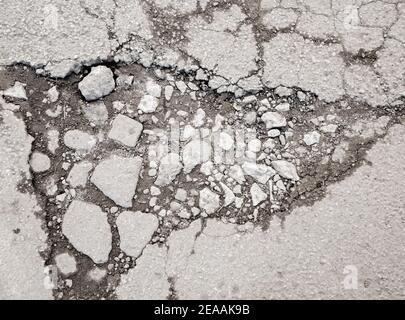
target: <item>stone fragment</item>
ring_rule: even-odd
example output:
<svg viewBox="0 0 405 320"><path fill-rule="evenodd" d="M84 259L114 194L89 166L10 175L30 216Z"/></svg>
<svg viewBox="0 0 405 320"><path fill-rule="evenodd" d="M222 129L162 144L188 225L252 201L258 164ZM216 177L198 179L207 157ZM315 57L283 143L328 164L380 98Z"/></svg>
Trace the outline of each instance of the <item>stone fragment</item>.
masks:
<svg viewBox="0 0 405 320"><path fill-rule="evenodd" d="M219 135L219 147L222 149L227 151L232 149L234 145L234 142L232 136L225 132L221 132Z"/></svg>
<svg viewBox="0 0 405 320"><path fill-rule="evenodd" d="M55 129L51 129L47 131L48 146L48 150L54 154L59 147L59 131Z"/></svg>
<svg viewBox="0 0 405 320"><path fill-rule="evenodd" d="M106 159L101 161L97 166L92 174L91 181L95 186L118 205L125 207L132 207L132 200L135 193L142 164L142 158L138 157L124 157L113 155Z"/></svg>
<svg viewBox="0 0 405 320"><path fill-rule="evenodd" d="M47 96L49 100L49 101L53 103L57 101L59 97L59 93L56 86L52 86L47 92Z"/></svg>
<svg viewBox="0 0 405 320"><path fill-rule="evenodd" d="M138 106L138 109L145 113L151 113L155 112L158 107L159 103L159 100L155 97L151 95L144 95L141 99L141 100Z"/></svg>
<svg viewBox="0 0 405 320"><path fill-rule="evenodd" d="M229 168L229 176L239 183L242 184L245 180L245 178L243 170L239 165L234 165Z"/></svg>
<svg viewBox="0 0 405 320"><path fill-rule="evenodd" d="M165 97L166 101L170 101L173 93L174 89L172 86L168 85L166 86L165 87Z"/></svg>
<svg viewBox="0 0 405 320"><path fill-rule="evenodd" d="M156 184L160 186L164 186L170 184L176 177L180 172L183 166L181 162L180 157L178 154L173 153L169 153L163 157L162 158L160 162L158 176L155 182Z"/></svg>
<svg viewBox="0 0 405 320"><path fill-rule="evenodd" d="M143 129L143 125L139 122L124 115L117 115L112 124L112 126L108 134L109 138L117 141L126 146L131 147L135 147L141 134Z"/></svg>
<svg viewBox="0 0 405 320"><path fill-rule="evenodd" d="M187 200L187 191L184 189L180 188L178 189L177 190L175 195L175 199L179 201L184 202Z"/></svg>
<svg viewBox="0 0 405 320"><path fill-rule="evenodd" d="M92 124L99 126L105 124L105 123L108 119L108 110L103 101L97 101L86 104L82 109L87 120Z"/></svg>
<svg viewBox="0 0 405 320"><path fill-rule="evenodd" d="M160 85L159 85L154 81L151 79L149 79L146 83L146 90L148 94L154 97L159 98L160 98L161 94L161 90L162 92Z"/></svg>
<svg viewBox="0 0 405 320"><path fill-rule="evenodd" d="M205 112L203 109L199 108L196 112L192 121L193 126L197 128L201 127L204 124L205 120L206 113Z"/></svg>
<svg viewBox="0 0 405 320"><path fill-rule="evenodd" d="M261 116L261 120L266 124L266 128L268 129L285 127L287 124L286 118L284 116L277 112L272 112L270 111L265 113Z"/></svg>
<svg viewBox="0 0 405 320"><path fill-rule="evenodd" d="M13 86L7 89L3 92L3 95L9 97L19 99L27 100L26 92L25 89L24 84L17 81L16 81Z"/></svg>
<svg viewBox="0 0 405 320"><path fill-rule="evenodd" d="M272 167L283 177L294 181L298 181L299 179L295 165L287 161L283 160L276 160L271 163Z"/></svg>
<svg viewBox="0 0 405 320"><path fill-rule="evenodd" d="M248 150L252 152L257 153L261 150L261 141L258 139L253 139L248 142Z"/></svg>
<svg viewBox="0 0 405 320"><path fill-rule="evenodd" d="M258 184L254 183L251 187L250 192L252 200L253 206L256 206L267 199L267 194L262 190Z"/></svg>
<svg viewBox="0 0 405 320"><path fill-rule="evenodd" d="M190 173L194 168L196 166L209 160L211 156L211 146L207 142L197 139L195 139L186 144L183 149L182 156L183 161L184 165L184 173Z"/></svg>
<svg viewBox="0 0 405 320"><path fill-rule="evenodd" d="M87 101L91 101L96 100L111 93L115 87L115 83L112 71L108 68L104 66L97 66L92 68L90 73L79 83L78 87L81 93Z"/></svg>
<svg viewBox="0 0 405 320"><path fill-rule="evenodd" d="M327 124L329 125L325 125L320 128L321 131L325 133L335 133L338 127L336 124Z"/></svg>
<svg viewBox="0 0 405 320"><path fill-rule="evenodd" d="M257 181L262 184L264 184L273 176L274 176L275 172L272 168L264 164L258 164L254 162L252 162L246 161L242 166L242 168L245 174L250 176Z"/></svg>
<svg viewBox="0 0 405 320"><path fill-rule="evenodd" d="M305 134L303 139L306 145L310 146L316 144L318 144L320 140L321 135L316 131L312 131L312 132Z"/></svg>
<svg viewBox="0 0 405 320"><path fill-rule="evenodd" d="M112 240L111 228L107 221L107 213L103 212L97 205L78 200L73 200L65 213L62 226L62 232L76 249L87 255L96 263L102 263L108 260L108 257L111 250Z"/></svg>
<svg viewBox="0 0 405 320"><path fill-rule="evenodd" d="M231 204L235 201L235 196L231 189L225 184L222 182L220 182L221 187L224 193L224 204L223 204L225 207L230 205Z"/></svg>
<svg viewBox="0 0 405 320"><path fill-rule="evenodd" d="M75 188L80 186L81 187L85 186L87 182L89 174L90 171L93 167L92 163L88 161L81 161L81 162L74 164L73 168L70 171L68 176L66 180L71 186Z"/></svg>
<svg viewBox="0 0 405 320"><path fill-rule="evenodd" d="M67 131L64 135L64 144L68 147L75 150L82 151L89 151L95 146L97 142L97 138L92 135L85 132L77 129Z"/></svg>
<svg viewBox="0 0 405 320"><path fill-rule="evenodd" d="M215 193L208 188L207 187L200 191L199 202L199 207L203 210L209 215L215 213L215 211L219 208L220 204L220 199L219 195Z"/></svg>
<svg viewBox="0 0 405 320"><path fill-rule="evenodd" d="M37 173L44 172L50 169L51 163L49 158L46 154L39 152L34 152L32 155L30 162L31 167L33 171Z"/></svg>
<svg viewBox="0 0 405 320"><path fill-rule="evenodd" d="M60 272L64 274L64 275L68 275L73 273L76 272L77 268L76 262L75 258L71 255L67 253L61 253L63 254L59 254L55 257L55 261L56 265Z"/></svg>
<svg viewBox="0 0 405 320"><path fill-rule="evenodd" d="M117 217L116 223L120 237L120 248L126 253L137 258L151 239L158 226L158 219L154 215L140 212L124 211Z"/></svg>

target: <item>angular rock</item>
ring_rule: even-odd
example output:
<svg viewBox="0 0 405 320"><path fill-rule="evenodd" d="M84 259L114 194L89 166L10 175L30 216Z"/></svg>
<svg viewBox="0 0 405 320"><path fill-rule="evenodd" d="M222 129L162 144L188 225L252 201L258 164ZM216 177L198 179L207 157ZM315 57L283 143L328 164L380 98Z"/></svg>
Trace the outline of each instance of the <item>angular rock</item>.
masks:
<svg viewBox="0 0 405 320"><path fill-rule="evenodd" d="M221 132L219 135L219 147L224 150L229 151L227 150L231 150L234 145L234 142L232 136L225 132Z"/></svg>
<svg viewBox="0 0 405 320"><path fill-rule="evenodd" d="M250 192L252 200L253 206L256 206L267 199L267 194L264 192L263 191L258 184L254 183L251 187Z"/></svg>
<svg viewBox="0 0 405 320"><path fill-rule="evenodd" d="M229 176L239 183L242 184L245 180L244 172L243 172L242 168L238 165L234 165L229 168Z"/></svg>
<svg viewBox="0 0 405 320"><path fill-rule="evenodd" d="M199 200L199 207L203 210L209 215L215 213L215 211L219 208L220 204L220 199L219 195L215 193L208 188L207 187L200 191Z"/></svg>
<svg viewBox="0 0 405 320"><path fill-rule="evenodd" d="M20 83L21 82L16 81L13 87L6 89L3 93L3 95L9 97L19 99L27 100L26 92L25 89L24 84Z"/></svg>
<svg viewBox="0 0 405 320"><path fill-rule="evenodd" d="M178 189L177 190L175 195L175 199L179 201L184 202L187 200L187 191L184 189L180 188Z"/></svg>
<svg viewBox="0 0 405 320"><path fill-rule="evenodd" d="M276 112L270 112L270 111L265 113L261 116L261 120L266 124L266 128L268 129L285 127L287 124L286 118L282 115Z"/></svg>
<svg viewBox="0 0 405 320"><path fill-rule="evenodd" d="M159 86L156 82L151 79L146 82L146 90L148 94L154 97L159 98L161 95L161 90L162 92L160 85Z"/></svg>
<svg viewBox="0 0 405 320"><path fill-rule="evenodd" d="M151 113L155 112L159 104L159 100L155 97L151 95L144 95L141 100L138 106L138 109L145 113Z"/></svg>
<svg viewBox="0 0 405 320"><path fill-rule="evenodd" d="M112 71L108 68L104 66L98 66L92 68L90 73L77 85L81 93L87 101L91 101L96 100L111 93L115 87L115 83Z"/></svg>
<svg viewBox="0 0 405 320"><path fill-rule="evenodd" d="M250 176L257 181L262 184L264 184L273 176L274 176L275 172L272 168L264 164L259 164L252 162L243 162L245 163L241 166L245 174Z"/></svg>
<svg viewBox="0 0 405 320"><path fill-rule="evenodd" d="M221 187L224 193L224 205L225 207L230 205L231 204L235 201L235 196L231 189L226 185L222 182L220 182Z"/></svg>
<svg viewBox="0 0 405 320"><path fill-rule="evenodd" d="M158 219L153 215L140 212L124 211L117 217L116 223L120 237L120 248L129 255L136 257L140 255L147 244L158 227Z"/></svg>
<svg viewBox="0 0 405 320"><path fill-rule="evenodd" d="M313 131L304 135L303 140L305 143L305 144L309 146L319 143L319 141L321 136L317 131Z"/></svg>
<svg viewBox="0 0 405 320"><path fill-rule="evenodd" d="M108 257L111 250L112 240L111 228L107 220L107 213L103 212L99 206L82 201L74 200L68 208L64 216L62 227L62 232L76 249L87 255L96 263L102 263L108 260Z"/></svg>
<svg viewBox="0 0 405 320"><path fill-rule="evenodd" d="M183 161L184 165L184 173L190 173L194 168L196 166L209 160L211 156L211 146L207 142L197 139L195 139L186 144L183 149L182 156Z"/></svg>
<svg viewBox="0 0 405 320"><path fill-rule="evenodd" d="M108 134L109 138L117 141L129 147L135 147L141 134L143 129L143 125L139 122L126 116L119 114L114 120L111 128Z"/></svg>
<svg viewBox="0 0 405 320"><path fill-rule="evenodd" d="M155 182L156 185L163 186L170 184L176 177L180 172L183 167L181 160L179 155L174 153L169 153L163 157L162 158L160 162L158 176Z"/></svg>
<svg viewBox="0 0 405 320"><path fill-rule="evenodd" d="M71 170L66 180L71 186L75 188L80 186L82 187L86 185L88 178L90 170L93 168L93 164L91 162L87 161L81 161L83 162L76 163Z"/></svg>
<svg viewBox="0 0 405 320"><path fill-rule="evenodd" d="M271 163L272 167L283 177L294 181L298 181L299 179L295 165L287 161L283 160L276 160Z"/></svg>
<svg viewBox="0 0 405 320"><path fill-rule="evenodd" d="M101 161L97 166L92 174L91 181L95 186L118 205L125 207L132 207L132 200L136 190L139 175L142 165L142 158L136 157L130 158L113 155L106 159Z"/></svg>
<svg viewBox="0 0 405 320"><path fill-rule="evenodd" d="M47 96L49 100L49 101L53 103L57 101L59 97L59 93L56 86L52 86L47 92Z"/></svg>

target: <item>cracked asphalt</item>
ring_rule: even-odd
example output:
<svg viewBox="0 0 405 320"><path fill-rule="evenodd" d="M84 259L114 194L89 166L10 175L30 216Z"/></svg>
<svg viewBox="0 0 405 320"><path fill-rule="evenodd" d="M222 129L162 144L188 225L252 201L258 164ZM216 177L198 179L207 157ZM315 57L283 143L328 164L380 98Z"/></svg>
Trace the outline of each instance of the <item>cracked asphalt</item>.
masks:
<svg viewBox="0 0 405 320"><path fill-rule="evenodd" d="M43 1L21 0L0 0L0 233L0 299L405 299L405 2L400 0L102 0Z"/></svg>

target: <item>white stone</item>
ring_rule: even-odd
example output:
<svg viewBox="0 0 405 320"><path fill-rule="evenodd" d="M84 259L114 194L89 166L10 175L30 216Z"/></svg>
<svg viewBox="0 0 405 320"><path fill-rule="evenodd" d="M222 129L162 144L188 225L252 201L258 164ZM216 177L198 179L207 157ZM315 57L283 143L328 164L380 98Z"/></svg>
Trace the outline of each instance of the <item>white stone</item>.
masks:
<svg viewBox="0 0 405 320"><path fill-rule="evenodd" d="M137 257L142 253L142 251L151 239L158 226L158 219L154 215L140 212L124 211L117 217L116 223L120 237L120 248L129 255Z"/></svg>
<svg viewBox="0 0 405 320"><path fill-rule="evenodd" d="M268 129L284 127L288 124L287 123L286 118L282 115L276 112L269 112L271 111L264 113L261 117L262 121L266 124L266 128Z"/></svg>
<svg viewBox="0 0 405 320"><path fill-rule="evenodd" d="M221 132L219 135L219 147L222 149L227 151L232 149L234 145L233 137L227 133L225 132Z"/></svg>
<svg viewBox="0 0 405 320"><path fill-rule="evenodd" d="M294 181L298 181L299 179L295 165L287 161L283 160L277 160L272 162L272 167L283 177Z"/></svg>
<svg viewBox="0 0 405 320"><path fill-rule="evenodd" d="M142 164L142 158L138 157L129 158L113 155L107 159L103 160L98 164L93 173L90 181L107 196L117 204L123 207L132 207L132 200L135 193Z"/></svg>
<svg viewBox="0 0 405 320"><path fill-rule="evenodd" d="M235 180L239 183L242 184L245 180L243 169L238 165L234 165L229 168L229 176Z"/></svg>
<svg viewBox="0 0 405 320"><path fill-rule="evenodd" d="M90 123L96 125L103 125L108 119L108 110L103 101L97 101L86 104L82 109L83 111L85 116Z"/></svg>
<svg viewBox="0 0 405 320"><path fill-rule="evenodd" d="M248 142L248 150L252 152L257 153L261 150L261 141L258 139L253 139Z"/></svg>
<svg viewBox="0 0 405 320"><path fill-rule="evenodd" d="M205 122L205 118L206 114L204 110L200 108L198 108L194 117L192 121L193 126L197 128L201 127L204 123Z"/></svg>
<svg viewBox="0 0 405 320"><path fill-rule="evenodd" d="M183 208L177 212L177 215L180 217L185 219L189 219L191 216L190 212L185 208Z"/></svg>
<svg viewBox="0 0 405 320"><path fill-rule="evenodd" d="M63 254L59 254L55 257L55 261L56 265L60 272L64 274L64 275L68 275L73 273L76 272L77 268L76 262L75 258L71 255L67 253L61 253Z"/></svg>
<svg viewBox="0 0 405 320"><path fill-rule="evenodd" d="M220 204L220 199L219 195L215 193L208 188L204 188L204 189L200 191L199 202L199 206L203 211L204 209L207 214L213 214L219 208Z"/></svg>
<svg viewBox="0 0 405 320"><path fill-rule="evenodd" d="M88 277L92 280L98 282L99 282L103 279L106 274L106 270L104 269L96 268L92 268L88 273Z"/></svg>
<svg viewBox="0 0 405 320"><path fill-rule="evenodd" d="M184 81L176 81L175 84L178 90L183 94L186 92L187 88L187 86Z"/></svg>
<svg viewBox="0 0 405 320"><path fill-rule="evenodd" d="M175 199L179 201L184 202L187 200L187 191L184 189L180 188L178 189L177 190L175 195Z"/></svg>
<svg viewBox="0 0 405 320"><path fill-rule="evenodd" d="M135 147L141 134L143 129L143 125L139 122L124 115L117 115L112 124L112 126L108 134L109 138L117 141L126 146L131 147Z"/></svg>
<svg viewBox="0 0 405 320"><path fill-rule="evenodd" d="M154 97L159 98L160 98L161 94L161 90L162 92L160 85L157 84L154 80L150 79L146 82L146 90L148 94Z"/></svg>
<svg viewBox="0 0 405 320"><path fill-rule="evenodd" d="M194 167L200 164L209 160L211 156L211 146L207 142L197 139L191 141L184 146L182 154L182 157L184 165L184 173L190 173L194 168Z"/></svg>
<svg viewBox="0 0 405 320"><path fill-rule="evenodd" d="M196 132L196 129L190 125L186 125L183 130L182 139L182 141L186 141L195 136Z"/></svg>
<svg viewBox="0 0 405 320"><path fill-rule="evenodd" d="M75 188L80 186L81 187L85 186L87 183L88 178L89 174L93 167L92 163L88 161L81 161L81 162L74 164L66 180L71 186Z"/></svg>
<svg viewBox="0 0 405 320"><path fill-rule="evenodd" d="M16 81L13 86L13 87L6 89L3 93L3 95L9 97L19 99L27 100L26 92L25 89L24 84L17 81Z"/></svg>
<svg viewBox="0 0 405 320"><path fill-rule="evenodd" d="M55 129L51 129L47 131L48 146L48 150L54 154L59 147L59 131Z"/></svg>
<svg viewBox="0 0 405 320"><path fill-rule="evenodd" d="M327 124L329 125L325 125L320 128L321 131L325 133L335 133L338 127L336 124Z"/></svg>
<svg viewBox="0 0 405 320"><path fill-rule="evenodd" d="M85 99L88 101L96 100L111 93L115 87L115 83L112 71L108 68L104 66L97 66L92 68L90 73L79 83L78 87Z"/></svg>
<svg viewBox="0 0 405 320"><path fill-rule="evenodd" d="M274 138L280 136L280 130L276 129L270 129L268 132L268 136L272 138Z"/></svg>
<svg viewBox="0 0 405 320"><path fill-rule="evenodd" d="M286 112L290 110L290 104L288 103L283 103L278 105L274 108L278 111L281 112Z"/></svg>
<svg viewBox="0 0 405 320"><path fill-rule="evenodd" d="M168 101L170 101L173 93L174 89L172 86L168 85L166 86L165 87L165 99Z"/></svg>
<svg viewBox="0 0 405 320"><path fill-rule="evenodd" d="M108 260L108 257L111 250L112 240L111 230L107 220L107 213L102 211L101 208L96 205L78 200L74 200L68 208L64 216L62 227L62 232L76 249L87 255L96 263L102 263Z"/></svg>
<svg viewBox="0 0 405 320"><path fill-rule="evenodd" d="M242 168L245 174L250 176L257 181L262 184L265 184L275 173L275 171L270 167L264 164L258 164L254 162L246 161L242 166Z"/></svg>
<svg viewBox="0 0 405 320"><path fill-rule="evenodd" d="M256 206L267 199L267 194L262 190L258 184L254 183L251 187L250 192L252 200L253 206Z"/></svg>
<svg viewBox="0 0 405 320"><path fill-rule="evenodd" d="M154 186L151 186L150 190L150 194L153 196L157 196L161 194L161 193L160 189Z"/></svg>
<svg viewBox="0 0 405 320"><path fill-rule="evenodd" d="M202 164L200 168L200 172L207 176L210 176L212 174L213 166L214 168L212 161L207 161Z"/></svg>
<svg viewBox="0 0 405 320"><path fill-rule="evenodd" d="M53 103L57 101L59 97L59 93L56 86L52 86L47 92L47 96L49 100L49 101Z"/></svg>
<svg viewBox="0 0 405 320"><path fill-rule="evenodd" d="M158 107L159 103L159 100L155 97L151 95L144 95L141 99L141 100L138 106L138 109L145 113L151 113L155 112Z"/></svg>
<svg viewBox="0 0 405 320"><path fill-rule="evenodd" d="M310 146L315 144L319 143L321 135L316 131L312 131L312 132L305 134L303 139L306 145Z"/></svg>
<svg viewBox="0 0 405 320"><path fill-rule="evenodd" d="M170 184L176 177L180 172L183 166L181 162L180 157L178 154L173 153L169 153L163 157L162 158L160 162L158 176L155 183L160 186L164 186Z"/></svg>
<svg viewBox="0 0 405 320"><path fill-rule="evenodd" d="M33 171L38 173L40 172L44 172L50 169L51 163L50 159L49 158L46 154L39 152L34 152L32 155L30 162L31 167Z"/></svg>
<svg viewBox="0 0 405 320"><path fill-rule="evenodd" d="M225 207L230 205L231 204L235 201L235 196L231 189L226 185L222 182L220 182L221 187L224 193L224 204L223 204Z"/></svg>
<svg viewBox="0 0 405 320"><path fill-rule="evenodd" d="M67 131L64 135L64 144L68 147L75 150L84 151L89 151L95 146L97 142L97 138L92 135L85 132L77 129Z"/></svg>

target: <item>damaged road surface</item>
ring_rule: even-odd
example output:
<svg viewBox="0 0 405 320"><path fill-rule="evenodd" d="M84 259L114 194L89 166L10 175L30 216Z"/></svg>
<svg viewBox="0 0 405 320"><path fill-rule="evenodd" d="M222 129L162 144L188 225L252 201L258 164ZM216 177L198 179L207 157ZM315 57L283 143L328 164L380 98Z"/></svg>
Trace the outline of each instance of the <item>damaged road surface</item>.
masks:
<svg viewBox="0 0 405 320"><path fill-rule="evenodd" d="M365 1L205 0L168 1L154 0L116 1L0 1L0 181L0 299L405 299L405 2L398 0Z"/></svg>

